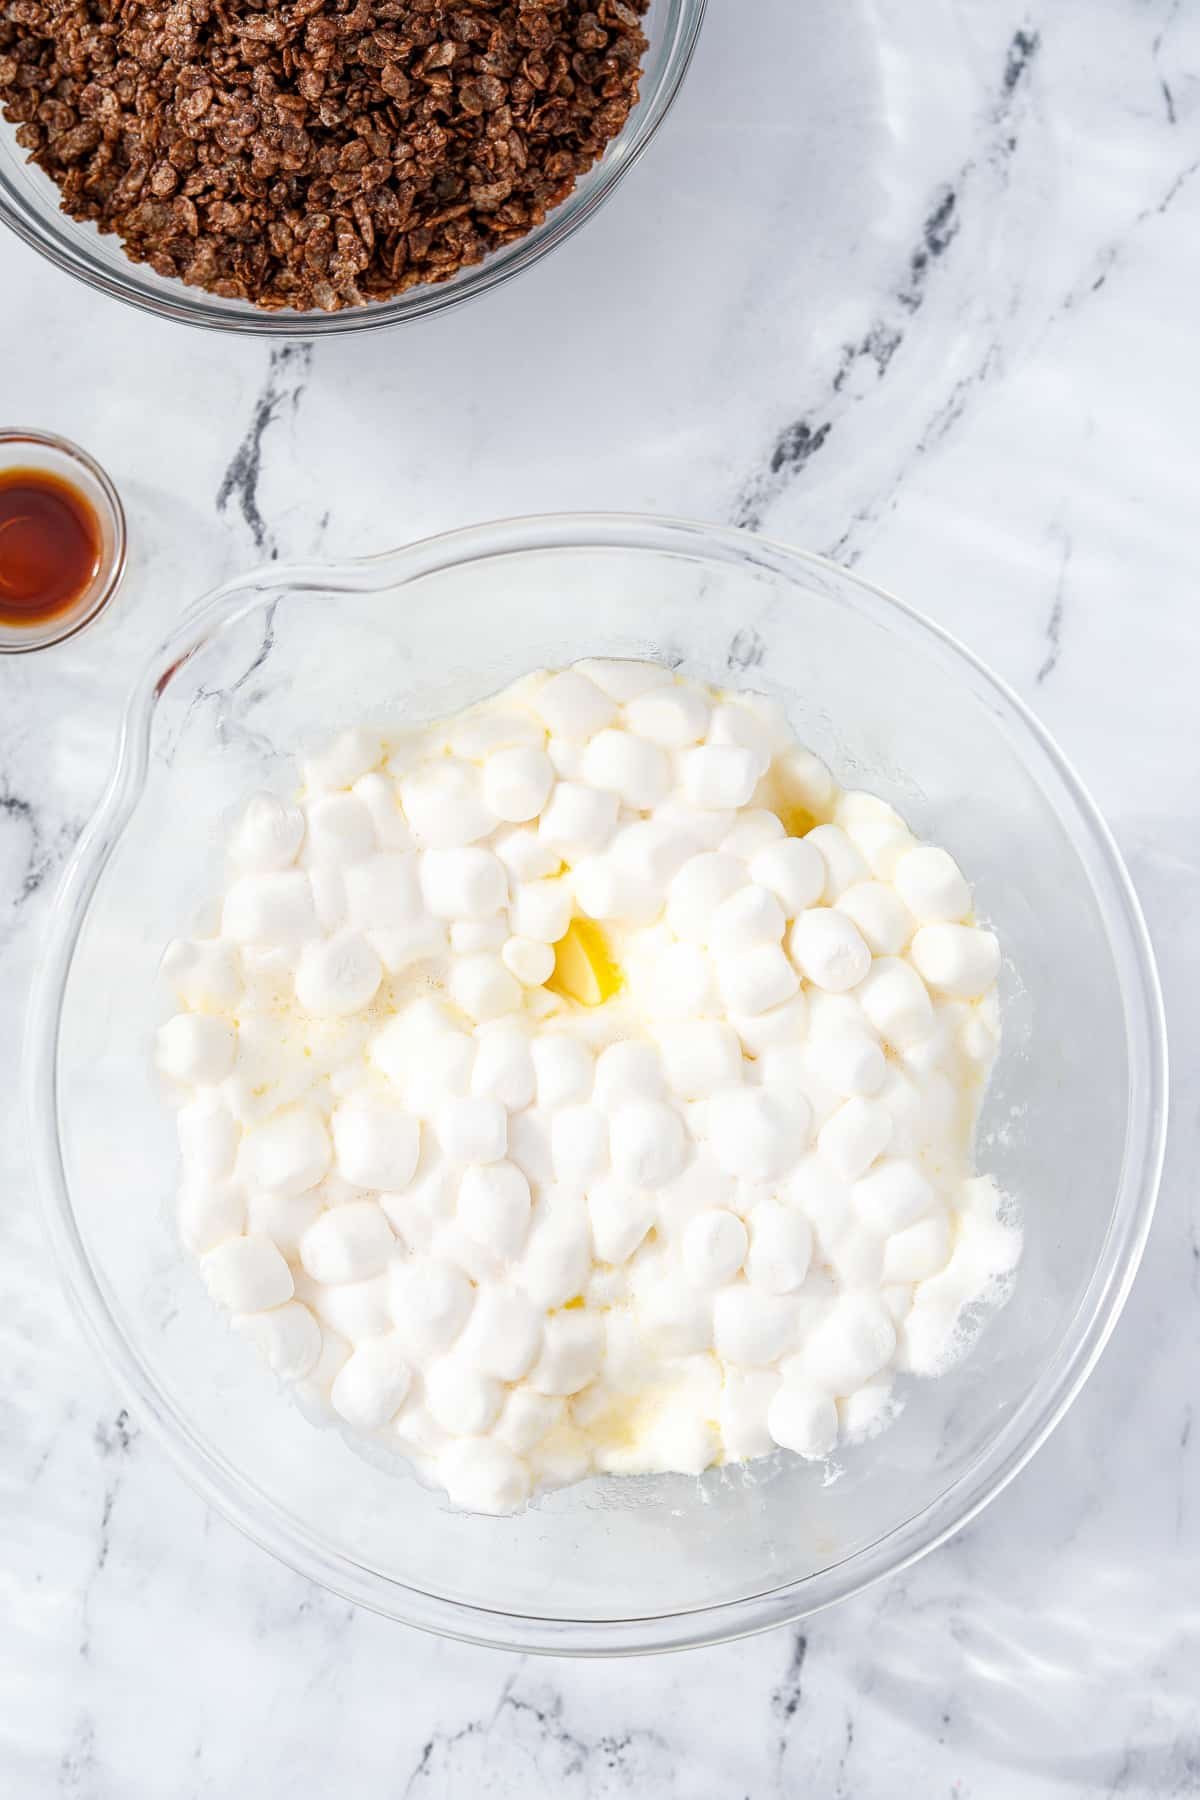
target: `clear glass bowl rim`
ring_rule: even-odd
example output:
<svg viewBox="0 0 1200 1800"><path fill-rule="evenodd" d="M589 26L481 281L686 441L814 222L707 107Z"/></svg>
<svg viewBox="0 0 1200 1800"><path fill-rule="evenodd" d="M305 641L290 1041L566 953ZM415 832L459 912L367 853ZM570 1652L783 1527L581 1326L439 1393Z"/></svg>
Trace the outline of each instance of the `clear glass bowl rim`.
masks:
<svg viewBox="0 0 1200 1800"><path fill-rule="evenodd" d="M67 641L95 621L116 595L124 576L127 557L127 530L124 509L118 490L104 468L82 447L68 438L33 427L0 427L0 448L25 443L36 445L59 456L67 463L78 463L94 481L108 510L112 541L111 553L101 571L102 578L91 603L82 614L76 615L69 610L60 617L45 621L41 629L30 627L27 641L0 641L0 655L23 655L50 648Z"/></svg>
<svg viewBox="0 0 1200 1800"><path fill-rule="evenodd" d="M422 284L390 300L333 313L259 311L247 302L244 311L230 312L178 279L160 289L141 277L141 265L124 259L116 271L93 252L84 226L53 209L45 217L16 190L10 191L0 165L0 221L53 265L93 289L148 314L201 329L249 334L301 342L347 333L388 329L429 317L483 295L527 269L565 241L603 205L644 152L668 114L691 63L708 0L674 0L673 39L663 60L657 85L643 91L637 107L613 143L623 151L600 169L581 194L578 187L528 235L494 252L447 284ZM0 129L13 129L0 119Z"/></svg>
<svg viewBox="0 0 1200 1800"><path fill-rule="evenodd" d="M882 589L821 557L730 527L666 517L597 513L520 517L447 532L385 553L333 563L267 564L227 583L194 604L143 667L122 717L116 760L106 792L64 871L50 913L50 926L31 991L24 1056L26 1116L46 1224L69 1298L88 1335L145 1423L198 1494L286 1565L357 1604L434 1633L505 1650L590 1656L636 1654L711 1644L798 1620L850 1596L916 1561L963 1527L1015 1477L1064 1415L1098 1360L1129 1293L1149 1232L1163 1163L1167 1120L1167 1039L1162 997L1151 944L1135 892L1111 833L1066 758L1020 698L952 635ZM1076 816L1064 820L1095 889L1115 963L1129 1044L1130 1076L1125 1152L1110 1226L1094 1270L1057 1353L1044 1366L1030 1395L970 1468L938 1499L869 1546L817 1574L733 1601L627 1620L550 1619L464 1604L394 1581L326 1547L275 1517L270 1502L194 1435L129 1342L75 1224L59 1141L57 1072L61 1008L75 948L93 890L144 788L154 707L174 676L201 647L281 589L351 593L406 586L434 573L492 557L569 548L643 550L755 566L781 576L834 578L852 605L892 629L937 641L1021 730L1025 756L1046 766L1066 791Z"/></svg>

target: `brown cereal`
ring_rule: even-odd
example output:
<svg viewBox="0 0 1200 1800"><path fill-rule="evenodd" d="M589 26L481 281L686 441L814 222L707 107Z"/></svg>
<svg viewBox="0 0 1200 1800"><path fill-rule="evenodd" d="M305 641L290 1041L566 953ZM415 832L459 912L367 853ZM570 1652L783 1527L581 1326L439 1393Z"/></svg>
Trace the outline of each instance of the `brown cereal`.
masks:
<svg viewBox="0 0 1200 1800"><path fill-rule="evenodd" d="M621 129L639 94L645 0L309 0L0 0L0 110L17 128L17 141L60 188L64 212L118 235L127 255L164 275L269 309L338 310L448 278L539 225Z"/></svg>

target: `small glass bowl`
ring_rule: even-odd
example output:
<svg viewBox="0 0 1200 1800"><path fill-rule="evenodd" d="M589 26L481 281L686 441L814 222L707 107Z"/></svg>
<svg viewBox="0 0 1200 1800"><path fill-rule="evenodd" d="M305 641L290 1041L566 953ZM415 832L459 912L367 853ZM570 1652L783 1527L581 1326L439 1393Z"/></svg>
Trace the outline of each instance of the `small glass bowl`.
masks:
<svg viewBox="0 0 1200 1800"><path fill-rule="evenodd" d="M115 234L101 234L93 224L76 221L60 210L58 189L42 171L28 162L15 142L15 129L0 117L0 219L50 261L95 289L160 317L208 329L248 333L297 341L382 328L444 311L497 286L562 243L599 208L647 146L672 105L689 64L704 15L706 0L654 0L643 26L650 44L643 62L639 99L622 129L562 203L553 209L540 226L443 283L420 285L390 299L336 312L262 311L247 301L223 298L155 274L148 265L127 259Z"/></svg>
<svg viewBox="0 0 1200 1800"><path fill-rule="evenodd" d="M682 1648L798 1620L905 1566L956 1531L1004 1487L1063 1416L1100 1354L1129 1290L1149 1228L1163 1155L1167 1088L1163 1009L1146 929L1118 851L1090 799L1039 723L973 656L926 619L849 572L739 530L644 517L582 515L500 522L338 564L264 567L226 585L177 622L132 688L111 786L67 867L34 983L26 1058L27 1115L49 1226L72 1307L146 1422L202 1496L270 1551L335 1592L411 1625L507 1649L598 1655ZM784 1454L702 1476L600 1477L555 1493L514 1519L457 1514L403 1470L366 1460L331 1429L319 1435L212 1305L177 1236L175 1132L152 1066L153 1031L170 1007L157 974L162 949L217 883L229 809L257 786L290 791L295 757L350 723L415 724L472 703L528 670L591 655L665 659L697 679L768 691L845 785L866 787L897 805L918 833L958 855L1002 944L1003 1041L981 1120L979 1161L1023 1212L1024 1253L1009 1303L986 1314L975 1349L939 1381L903 1380L904 1411L883 1436L839 1452L835 1474Z"/></svg>
<svg viewBox="0 0 1200 1800"><path fill-rule="evenodd" d="M77 600L59 613L26 626L0 622L0 654L18 654L43 649L64 641L84 629L104 610L119 588L126 564L126 526L123 508L116 488L102 467L83 449L66 438L28 428L13 427L0 430L0 473L16 469L27 469L54 476L80 493L92 508L100 529L100 552L94 576Z"/></svg>

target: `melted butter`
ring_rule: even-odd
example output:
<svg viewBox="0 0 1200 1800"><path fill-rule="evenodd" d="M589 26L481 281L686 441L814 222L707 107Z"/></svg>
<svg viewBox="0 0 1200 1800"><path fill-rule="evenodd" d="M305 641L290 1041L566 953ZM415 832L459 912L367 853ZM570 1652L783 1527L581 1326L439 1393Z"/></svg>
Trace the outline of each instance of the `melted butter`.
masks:
<svg viewBox="0 0 1200 1800"><path fill-rule="evenodd" d="M553 993L588 1007L596 1007L610 1000L623 987L623 974L614 959L604 932L595 922L577 917L573 919L565 935L555 947L555 966L545 985Z"/></svg>

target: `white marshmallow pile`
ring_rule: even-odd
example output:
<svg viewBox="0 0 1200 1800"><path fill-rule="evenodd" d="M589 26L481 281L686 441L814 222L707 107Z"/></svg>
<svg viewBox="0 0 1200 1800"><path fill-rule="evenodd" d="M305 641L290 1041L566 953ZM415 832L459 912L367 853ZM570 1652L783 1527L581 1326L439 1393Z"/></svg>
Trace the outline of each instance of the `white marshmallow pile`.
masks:
<svg viewBox="0 0 1200 1800"><path fill-rule="evenodd" d="M685 1471L784 1449L816 1461L877 1430L895 1410L896 1373L938 1374L961 1346L960 1315L1016 1266L1020 1234L1000 1218L994 1185L971 1170L972 1131L997 1039L997 939L974 922L969 885L946 851L918 843L893 808L867 793L840 790L766 696L715 692L647 663L594 660L527 678L479 707L430 727L387 736L356 728L306 763L297 801L255 796L234 827L218 935L171 944L163 967L183 1009L159 1030L158 1063L179 1101L181 1232L212 1293L313 1417L391 1445L463 1509L500 1514L594 1472Z"/></svg>

